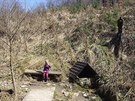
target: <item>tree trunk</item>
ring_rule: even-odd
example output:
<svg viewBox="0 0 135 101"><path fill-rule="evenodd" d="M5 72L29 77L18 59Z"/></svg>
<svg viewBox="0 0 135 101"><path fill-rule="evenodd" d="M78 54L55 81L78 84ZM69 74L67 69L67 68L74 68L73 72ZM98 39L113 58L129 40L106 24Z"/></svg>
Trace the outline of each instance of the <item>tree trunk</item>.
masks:
<svg viewBox="0 0 135 101"><path fill-rule="evenodd" d="M41 39L41 42L40 46L41 44L40 51L40 55L44 54L43 53L43 42L44 38L43 37L43 33L41 31L41 36L40 41Z"/></svg>
<svg viewBox="0 0 135 101"><path fill-rule="evenodd" d="M102 3L105 8L107 5L107 1L106 0L102 0Z"/></svg>
<svg viewBox="0 0 135 101"><path fill-rule="evenodd" d="M17 101L17 90L15 78L14 71L14 69L12 65L12 42L10 40L10 44L9 48L10 46L9 52L10 50L10 59L9 64L11 73L11 77L14 90L14 101Z"/></svg>
<svg viewBox="0 0 135 101"><path fill-rule="evenodd" d="M28 51L27 40L24 42L25 46L25 52L28 53Z"/></svg>

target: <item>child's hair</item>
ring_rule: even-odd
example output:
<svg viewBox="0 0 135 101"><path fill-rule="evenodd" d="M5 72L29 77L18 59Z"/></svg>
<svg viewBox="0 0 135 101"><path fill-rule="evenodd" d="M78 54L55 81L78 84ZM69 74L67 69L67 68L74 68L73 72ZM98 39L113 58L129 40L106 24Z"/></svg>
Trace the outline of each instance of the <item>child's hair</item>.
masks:
<svg viewBox="0 0 135 101"><path fill-rule="evenodd" d="M45 63L49 63L49 61L47 60L45 60Z"/></svg>

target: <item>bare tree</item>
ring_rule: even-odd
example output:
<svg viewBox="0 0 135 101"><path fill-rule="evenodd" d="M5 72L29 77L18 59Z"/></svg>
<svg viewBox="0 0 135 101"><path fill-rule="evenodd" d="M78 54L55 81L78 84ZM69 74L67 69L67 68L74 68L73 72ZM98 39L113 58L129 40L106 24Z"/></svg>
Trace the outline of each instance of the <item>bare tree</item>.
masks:
<svg viewBox="0 0 135 101"><path fill-rule="evenodd" d="M3 5L7 5L0 10L2 10L1 14L2 18L2 27L4 28L2 28L5 32L5 34L3 38L2 40L1 38L1 43L2 41L5 46L6 47L2 47L6 49L4 50L7 50L8 53L7 53L9 56L8 55L9 59L9 66L11 73L11 77L15 94L14 99L14 101L18 100L17 99L17 87L16 82L14 69L15 69L13 65L15 61L13 61L14 59L14 55L15 55L14 53L20 52L15 50L17 49L14 48L18 48L18 43L19 37L18 35L21 24L25 18L25 16L22 16L21 13L20 7L18 3L13 0L11 3L10 1L8 5L6 1L3 1Z"/></svg>

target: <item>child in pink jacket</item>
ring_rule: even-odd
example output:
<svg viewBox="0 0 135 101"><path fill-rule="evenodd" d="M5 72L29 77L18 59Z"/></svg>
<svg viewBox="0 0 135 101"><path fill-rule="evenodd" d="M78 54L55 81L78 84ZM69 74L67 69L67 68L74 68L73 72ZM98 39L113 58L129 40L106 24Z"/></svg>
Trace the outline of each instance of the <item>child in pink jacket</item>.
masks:
<svg viewBox="0 0 135 101"><path fill-rule="evenodd" d="M48 79L49 68L50 70L51 66L49 65L47 60L46 60L44 65L43 74L43 79L46 83Z"/></svg>

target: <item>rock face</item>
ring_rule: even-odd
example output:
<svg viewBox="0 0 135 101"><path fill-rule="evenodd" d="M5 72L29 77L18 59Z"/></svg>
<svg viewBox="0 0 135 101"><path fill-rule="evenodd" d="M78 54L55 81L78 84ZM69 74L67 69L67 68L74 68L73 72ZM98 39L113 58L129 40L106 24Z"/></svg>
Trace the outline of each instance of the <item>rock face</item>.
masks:
<svg viewBox="0 0 135 101"><path fill-rule="evenodd" d="M117 101L116 98L115 92L113 92L110 88L110 87L103 86L102 82L100 82L101 80L99 76L92 68L89 64L84 62L78 62L80 61L76 62L74 66L70 69L69 76L69 82L75 82L84 87L85 87L85 85L91 86L102 99L104 99L104 101ZM84 97L88 97L88 95L84 93L83 95ZM84 79L79 79L82 78ZM89 80L90 79L92 80Z"/></svg>

